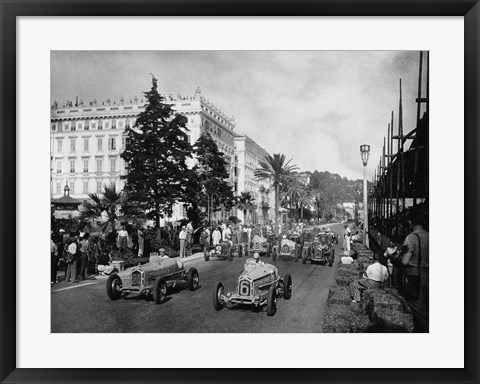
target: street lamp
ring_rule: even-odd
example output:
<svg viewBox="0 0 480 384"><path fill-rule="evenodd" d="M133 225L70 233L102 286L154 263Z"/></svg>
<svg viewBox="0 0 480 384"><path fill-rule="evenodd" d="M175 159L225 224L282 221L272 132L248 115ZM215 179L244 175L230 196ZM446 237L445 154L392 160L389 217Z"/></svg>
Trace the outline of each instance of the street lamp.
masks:
<svg viewBox="0 0 480 384"><path fill-rule="evenodd" d="M364 144L360 146L360 151L364 170L363 185L363 189L364 221L364 245L369 249L368 226L368 197L366 173L366 166L367 166L370 149L369 145Z"/></svg>

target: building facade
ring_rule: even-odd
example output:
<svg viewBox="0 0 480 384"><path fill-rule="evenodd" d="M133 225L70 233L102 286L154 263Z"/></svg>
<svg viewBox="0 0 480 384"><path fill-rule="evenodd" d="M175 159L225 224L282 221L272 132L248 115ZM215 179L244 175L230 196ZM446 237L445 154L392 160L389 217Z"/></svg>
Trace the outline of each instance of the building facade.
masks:
<svg viewBox="0 0 480 384"><path fill-rule="evenodd" d="M124 132L126 128L134 125L138 114L144 110L145 101L136 97L127 101L123 97L116 101L107 100L101 103L95 99L87 104L82 101L68 102L61 107L55 102L51 108L51 197L56 198L62 196L64 186L69 185L71 196L78 199L87 199L89 193L101 193L104 185L115 186L117 190L122 190L125 182L121 177L126 174L125 163L120 155L125 148L126 138ZM253 182L253 168L255 164L251 158L258 159L268 153L249 138L247 148L253 148L242 152L242 163L239 167L236 143L236 139L241 137L235 130L236 126L234 118L228 116L212 103L201 95L201 91L197 88L193 97L165 95L164 102L172 105L173 110L187 118L187 134L192 145L197 141L202 132L208 132L224 155L227 163L230 184L237 195L242 191L253 191L260 198L260 188L263 184ZM185 216L185 207L179 203L174 209L172 219L176 220ZM227 217L236 212L220 212L218 219ZM191 158L188 164L192 168L196 160ZM241 173L240 184L238 181Z"/></svg>
<svg viewBox="0 0 480 384"><path fill-rule="evenodd" d="M235 189L237 196L244 192L250 192L254 199L254 203L257 208L252 213L250 218L246 218L243 211L238 210L237 217L244 223L263 223L274 218L274 192L270 188L270 181L266 179L262 180L258 180L254 174L260 163L268 156L268 152L247 135L235 137L235 146L237 158L236 184Z"/></svg>

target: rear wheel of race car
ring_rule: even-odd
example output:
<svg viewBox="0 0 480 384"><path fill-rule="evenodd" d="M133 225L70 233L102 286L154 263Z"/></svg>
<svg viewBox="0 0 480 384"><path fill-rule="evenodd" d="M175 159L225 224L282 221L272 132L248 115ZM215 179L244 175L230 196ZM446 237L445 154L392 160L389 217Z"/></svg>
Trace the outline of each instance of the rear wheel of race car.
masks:
<svg viewBox="0 0 480 384"><path fill-rule="evenodd" d="M222 283L220 282L216 282L212 297L213 305L216 311L219 311L223 309L225 304L223 298L222 300L222 295L226 294L225 293L224 287Z"/></svg>
<svg viewBox="0 0 480 384"><path fill-rule="evenodd" d="M274 316L276 312L277 308L276 307L275 289L273 285L271 285L268 292L267 301L267 315L270 316Z"/></svg>
<svg viewBox="0 0 480 384"><path fill-rule="evenodd" d="M275 261L277 257L277 248L274 248L272 254L272 260Z"/></svg>
<svg viewBox="0 0 480 384"><path fill-rule="evenodd" d="M306 262L308 258L308 249L304 249L302 253L302 264L306 264Z"/></svg>
<svg viewBox="0 0 480 384"><path fill-rule="evenodd" d="M209 259L209 251L206 246L204 252L204 257L205 261L208 261Z"/></svg>
<svg viewBox="0 0 480 384"><path fill-rule="evenodd" d="M117 300L121 298L121 292L122 282L120 278L117 274L112 274L114 275L109 276L107 280L106 289L108 297L113 301Z"/></svg>
<svg viewBox="0 0 480 384"><path fill-rule="evenodd" d="M332 248L329 258L328 263L329 267L332 267L334 262L335 252L334 248L333 250Z"/></svg>
<svg viewBox="0 0 480 384"><path fill-rule="evenodd" d="M284 293L283 295L284 299L288 300L291 298L292 290L292 279L290 274L286 274L284 278Z"/></svg>
<svg viewBox="0 0 480 384"><path fill-rule="evenodd" d="M188 272L187 279L188 289L191 291L198 289L199 285L199 276L198 271L194 268L190 268Z"/></svg>
<svg viewBox="0 0 480 384"><path fill-rule="evenodd" d="M161 304L166 301L167 293L167 287L166 282L164 278L158 277L155 281L153 289L153 297L156 304Z"/></svg>
<svg viewBox="0 0 480 384"><path fill-rule="evenodd" d="M242 245L238 245L238 255L240 259L243 255L243 250L244 252Z"/></svg>

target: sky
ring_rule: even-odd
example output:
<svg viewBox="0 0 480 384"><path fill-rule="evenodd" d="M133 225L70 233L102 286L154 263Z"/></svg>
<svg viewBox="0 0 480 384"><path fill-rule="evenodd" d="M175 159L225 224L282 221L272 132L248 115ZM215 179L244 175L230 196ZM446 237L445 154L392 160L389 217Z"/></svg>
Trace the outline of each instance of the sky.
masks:
<svg viewBox="0 0 480 384"><path fill-rule="evenodd" d="M56 101L63 106L67 100L74 101L77 96L87 104L95 98L100 102L107 99L118 100L123 96L127 100L142 96L151 86L151 72L158 80L159 93L192 96L199 86L203 96L222 110L226 115L235 117L237 132L251 137L271 154L282 153L303 171L329 171L351 179L364 178L359 148L362 143L372 146L366 175L370 180L378 164L391 115L393 110L395 133L398 127L399 79L402 78L403 108L403 126L406 133L416 126L416 99L418 90L419 52L415 51L51 51L51 104Z"/></svg>

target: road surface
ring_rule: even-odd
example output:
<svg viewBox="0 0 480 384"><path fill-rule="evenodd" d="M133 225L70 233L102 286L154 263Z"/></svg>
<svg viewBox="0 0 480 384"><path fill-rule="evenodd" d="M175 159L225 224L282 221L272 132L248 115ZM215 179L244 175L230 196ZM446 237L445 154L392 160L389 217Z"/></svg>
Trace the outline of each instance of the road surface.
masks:
<svg viewBox="0 0 480 384"><path fill-rule="evenodd" d="M207 262L200 258L186 262L186 268L196 267L200 276L200 288L192 292L185 288L173 288L169 294L167 302L160 305L135 297L113 301L107 297L105 285L107 280L86 280L78 284L60 283L52 286L51 303L51 332L86 333L130 332L179 333L188 332L192 333L209 332L258 333L279 332L285 333L304 332L322 332L322 325L325 312L328 289L334 280L342 244L334 245L336 252L336 259L333 267L308 263L304 265L299 261L277 259L274 263L269 257L261 259L275 265L282 277L287 273L291 274L293 282L292 296L290 300L278 299L276 316L271 317L267 316L266 309L256 312L250 309L226 308L218 312L214 310L212 303L212 292L216 281L222 281L227 291L235 291L237 279L243 269L245 258L235 258L231 261L211 259ZM330 226L335 233L342 234L342 224Z"/></svg>

